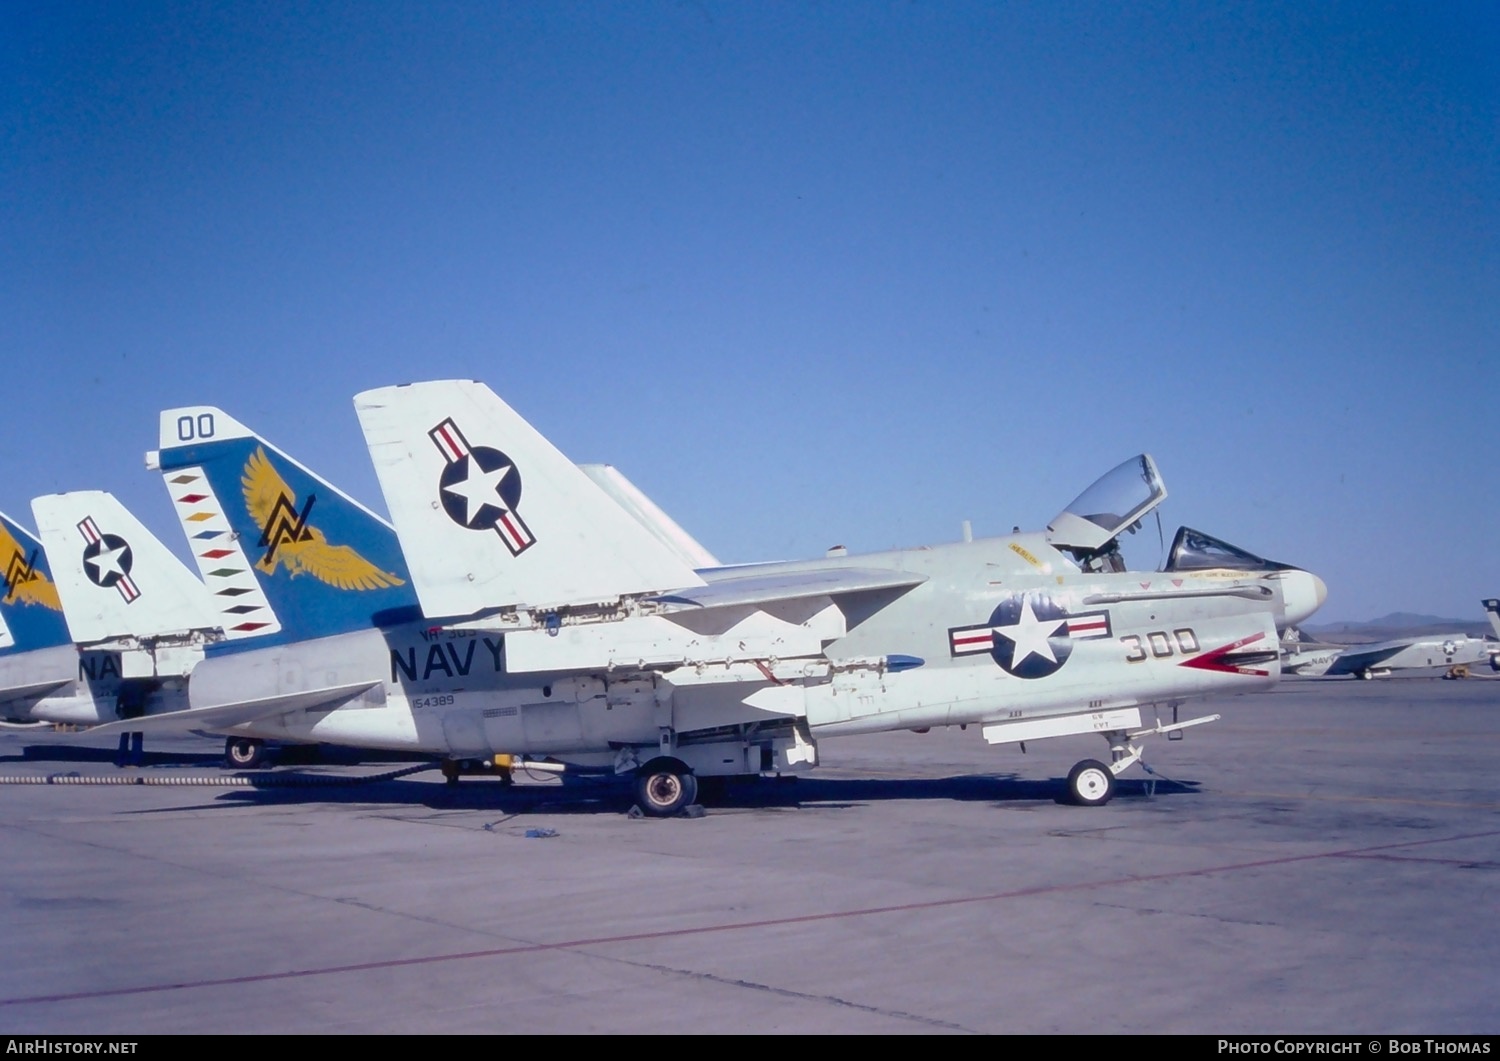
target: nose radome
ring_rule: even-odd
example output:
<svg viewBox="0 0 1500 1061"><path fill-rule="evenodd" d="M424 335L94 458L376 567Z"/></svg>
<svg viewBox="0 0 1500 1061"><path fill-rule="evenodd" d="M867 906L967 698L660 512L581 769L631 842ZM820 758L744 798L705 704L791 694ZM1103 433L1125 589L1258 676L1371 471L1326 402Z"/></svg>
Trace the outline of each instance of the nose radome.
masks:
<svg viewBox="0 0 1500 1061"><path fill-rule="evenodd" d="M1316 612L1327 599L1327 587L1321 578L1307 571L1296 570L1285 573L1282 579L1283 605L1286 625L1297 625Z"/></svg>

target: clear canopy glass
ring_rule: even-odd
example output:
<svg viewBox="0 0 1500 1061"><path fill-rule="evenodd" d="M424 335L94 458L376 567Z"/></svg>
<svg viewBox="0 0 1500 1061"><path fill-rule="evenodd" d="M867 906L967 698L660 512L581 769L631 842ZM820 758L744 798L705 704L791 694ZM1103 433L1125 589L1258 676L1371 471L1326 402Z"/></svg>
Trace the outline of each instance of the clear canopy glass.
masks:
<svg viewBox="0 0 1500 1061"><path fill-rule="evenodd" d="M1142 454L1123 462L1097 480L1067 506L1048 526L1048 539L1055 547L1084 551L1098 551L1156 507L1168 494L1151 456Z"/></svg>
<svg viewBox="0 0 1500 1061"><path fill-rule="evenodd" d="M1184 526L1176 534L1163 572L1188 572L1223 569L1242 571L1272 571L1289 569L1290 565L1268 560L1200 531Z"/></svg>

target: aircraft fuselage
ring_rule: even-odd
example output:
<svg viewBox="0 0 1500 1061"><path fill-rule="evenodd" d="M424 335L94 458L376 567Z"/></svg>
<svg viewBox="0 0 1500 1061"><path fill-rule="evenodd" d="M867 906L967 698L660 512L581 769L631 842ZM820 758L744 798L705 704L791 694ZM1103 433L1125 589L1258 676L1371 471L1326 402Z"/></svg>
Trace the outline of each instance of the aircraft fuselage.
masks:
<svg viewBox="0 0 1500 1061"><path fill-rule="evenodd" d="M190 690L194 709L288 697L316 698L318 690L365 687L358 695L261 719L235 731L266 738L325 741L474 758L499 753L549 755L581 764L608 765L625 749L655 750L666 740L681 744L699 772L750 773L768 766L767 742L780 740L783 751L805 737L979 722L991 740L1026 739L1024 725L1053 716L1078 716L1079 732L1098 714L1101 727L1120 728L1114 711L1226 691L1250 691L1271 684L1279 674L1274 621L1254 575L1245 578L1246 595L1203 595L1207 580L1143 573L1086 573L1034 535L847 557L849 567L887 567L927 575L921 586L871 598L814 602L839 607L840 628L820 653L793 658L738 659L714 649L667 667L581 666L562 671L514 673L506 665L504 633L409 624L270 647L217 652L197 666ZM795 571L795 564L756 566L758 572Z"/></svg>

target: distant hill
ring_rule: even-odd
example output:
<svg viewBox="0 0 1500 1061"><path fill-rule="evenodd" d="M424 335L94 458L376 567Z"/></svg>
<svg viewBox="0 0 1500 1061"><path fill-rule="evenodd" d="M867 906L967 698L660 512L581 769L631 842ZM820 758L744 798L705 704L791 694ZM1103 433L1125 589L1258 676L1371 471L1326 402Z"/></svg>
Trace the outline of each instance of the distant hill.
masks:
<svg viewBox="0 0 1500 1061"><path fill-rule="evenodd" d="M1365 643L1437 634L1464 633L1473 636L1483 636L1493 633L1488 620L1481 615L1475 619L1454 619L1418 613L1394 612L1379 618L1362 622L1346 622L1304 625L1302 629L1306 638L1337 643Z"/></svg>

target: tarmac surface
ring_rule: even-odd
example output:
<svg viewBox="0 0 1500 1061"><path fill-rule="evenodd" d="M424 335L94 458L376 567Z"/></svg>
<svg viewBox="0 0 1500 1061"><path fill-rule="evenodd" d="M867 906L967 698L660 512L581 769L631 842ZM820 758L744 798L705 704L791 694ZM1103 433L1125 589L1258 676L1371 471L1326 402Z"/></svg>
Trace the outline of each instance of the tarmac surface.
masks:
<svg viewBox="0 0 1500 1061"><path fill-rule="evenodd" d="M1 731L0 1029L9 1034L275 1033L1032 1033L1493 1034L1500 1031L1500 786L1500 678L1467 679L1285 680L1274 692L1188 705L1182 717L1222 711L1223 721L1145 744L1157 783L1133 766L1108 807L1078 808L1060 802L1068 768L1107 749L1092 736L990 748L974 728L824 740L822 769L794 781L734 784L697 819L632 819L630 787L599 781L506 786L479 776L452 787L418 762L349 755L239 775L218 768L221 745L203 739L149 739L143 768L116 769L113 740L45 731Z"/></svg>

